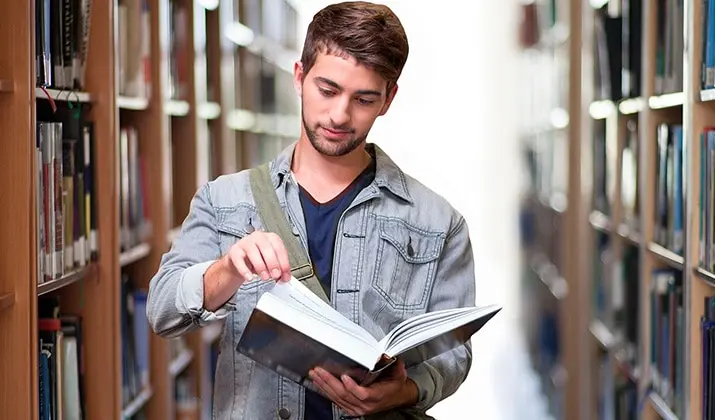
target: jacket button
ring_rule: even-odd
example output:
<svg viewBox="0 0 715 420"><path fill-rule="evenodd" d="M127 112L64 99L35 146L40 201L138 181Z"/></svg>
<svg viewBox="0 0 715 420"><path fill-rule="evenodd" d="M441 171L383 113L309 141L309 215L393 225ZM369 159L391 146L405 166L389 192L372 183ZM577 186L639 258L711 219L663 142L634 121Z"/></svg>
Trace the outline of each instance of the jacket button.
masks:
<svg viewBox="0 0 715 420"><path fill-rule="evenodd" d="M278 412L279 418L283 419L285 420L290 418L291 414L289 409L285 408L280 408Z"/></svg>

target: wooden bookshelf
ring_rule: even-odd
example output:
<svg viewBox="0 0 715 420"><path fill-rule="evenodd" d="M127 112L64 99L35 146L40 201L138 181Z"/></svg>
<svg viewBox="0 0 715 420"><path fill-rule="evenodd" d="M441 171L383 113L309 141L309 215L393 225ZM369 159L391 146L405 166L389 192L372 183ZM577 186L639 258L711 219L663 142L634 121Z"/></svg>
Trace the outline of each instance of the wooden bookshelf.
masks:
<svg viewBox="0 0 715 420"><path fill-rule="evenodd" d="M0 406L5 417L21 420L33 420L39 418L40 328L43 305L57 301L61 313L80 316L82 325L84 419L131 419L140 414L153 419L174 419L181 403L175 400L176 382L188 380L197 406L196 418L211 419L212 355L224 325L218 323L184 337L186 349L172 356L173 342L150 333L141 339L148 343L148 381L129 397L123 395L125 352L123 347L124 289L144 293L184 219L195 191L203 184L216 177L262 162L265 155L244 156L244 131L229 125L229 116L242 105L276 120L297 111L265 104L295 97L292 85L269 80L245 69L241 58L256 46L238 46L226 37L227 30L238 21L245 0L148 0L148 26L140 29L147 38L146 74L129 84L126 71L131 55L141 56L144 46L124 46L136 25L127 30L123 6L142 4L134 0L92 2L88 47L83 84L68 89L54 82L44 88L36 84L35 36L41 25L36 19L36 1L9 2L0 21L0 125L3 131L3 163L0 174L5 201L14 204L0 207L0 249L4 256L0 261L0 376L14 380L0 382ZM43 136L37 134L36 123L59 116L58 111L91 123L92 153L92 201L95 211L96 252L84 264L72 266L69 255L63 274L45 280L44 269L45 252L36 245L45 221L35 214L45 198L37 190L44 180L36 148ZM263 25L285 26L286 12L258 1L254 5L265 10ZM250 104L240 86L276 83L272 97L255 96ZM140 196L142 226L125 225L137 217L125 218L127 196L133 204ZM270 41L286 49L295 47L296 34L283 34L284 39ZM181 8L185 23L175 20L171 12ZM278 135L264 139L269 143L287 140ZM262 34L259 27L254 29L262 40L270 40L269 34ZM176 32L187 35L176 48ZM273 65L286 81L291 74ZM258 51L255 58L269 60ZM75 243L71 250L86 249ZM134 26L142 19L129 19Z"/></svg>
<svg viewBox="0 0 715 420"><path fill-rule="evenodd" d="M709 255L706 221L713 219L712 213L702 216L713 169L702 176L704 132L715 125L715 89L702 83L704 28L710 18L701 1L685 0L681 17L670 9L665 20L659 19L658 2L642 2L642 9L630 26L622 20L634 12L634 2L624 0L607 2L572 2L565 26L573 29L568 69L571 78L565 95L582 99L567 106L569 125L580 124L580 128L568 131L569 150L567 164L577 172L568 176L567 215L571 212L571 223L564 224L563 242L571 251L569 259L574 266L562 271L572 297L566 299L564 312L573 322L562 321L560 359L568 372L568 389L556 411L565 418L611 418L624 397L644 402L643 409L632 413L634 419L703 419L703 366L701 320L705 313L705 298L715 296L715 270L711 263L701 261L701 253ZM625 26L641 39L630 53L623 54L622 45L605 45L605 29L620 37ZM626 80L618 67L609 70L611 78L600 72L614 56L624 66L640 60L636 78ZM575 342L581 339L568 328L588 317L590 344L584 349ZM674 36L672 56L658 57L664 33ZM538 2L541 31L549 31L542 23L550 15L548 4ZM546 227L536 233L535 243L544 242ZM610 80L617 84L611 88L602 81ZM673 29L658 28L663 21ZM663 168L667 168L670 178L663 178ZM539 47L543 55L554 53ZM578 365L568 362L578 359L584 362ZM662 156L668 156L667 166L662 163ZM555 162L543 171L556 169ZM534 54L531 45L524 54Z"/></svg>

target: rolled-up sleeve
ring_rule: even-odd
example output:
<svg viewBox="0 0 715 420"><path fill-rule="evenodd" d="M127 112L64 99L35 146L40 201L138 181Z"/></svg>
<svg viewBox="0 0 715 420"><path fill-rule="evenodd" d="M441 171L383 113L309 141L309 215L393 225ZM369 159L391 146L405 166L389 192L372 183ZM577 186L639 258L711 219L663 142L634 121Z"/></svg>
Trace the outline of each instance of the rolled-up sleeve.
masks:
<svg viewBox="0 0 715 420"><path fill-rule="evenodd" d="M428 311L432 311L458 307L475 306L475 279L473 253L467 224L461 215L457 215L447 236L443 254L439 262ZM419 393L418 402L414 408L422 411L426 411L442 400L456 392L466 378L472 363L472 342L468 341L460 346L420 364L409 368L407 372L408 376L417 386Z"/></svg>
<svg viewBox="0 0 715 420"><path fill-rule="evenodd" d="M208 311L203 307L204 297L204 276L207 270L220 256L220 248L216 223L216 216L210 200L210 184L206 184L198 190L191 202L189 213L182 225L181 230L168 252L163 255L159 269L150 281L147 308L147 317L153 331L162 337L173 337L182 335L211 322L225 318L235 307L235 296L216 311Z"/></svg>

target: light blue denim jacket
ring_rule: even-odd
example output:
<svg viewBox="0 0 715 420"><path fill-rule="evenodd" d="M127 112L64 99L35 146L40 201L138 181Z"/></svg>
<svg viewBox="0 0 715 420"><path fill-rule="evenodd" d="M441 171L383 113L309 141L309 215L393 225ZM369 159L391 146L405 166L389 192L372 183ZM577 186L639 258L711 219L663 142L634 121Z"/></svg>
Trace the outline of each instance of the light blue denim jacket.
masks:
<svg viewBox="0 0 715 420"><path fill-rule="evenodd" d="M335 244L331 302L338 311L379 339L400 321L427 311L475 305L475 277L472 250L465 220L447 201L404 173L378 146L368 144L376 159L376 174L373 182L360 193L339 221ZM150 282L147 315L153 330L162 337L178 336L224 318L214 389L214 418L250 420L277 419L303 419L304 388L255 363L235 350L247 320L258 299L274 283L258 280L244 283L230 301L213 313L203 308L203 276L208 267L249 231L263 228L252 197L247 170L219 177L200 188L192 200L189 214L171 248L163 257L158 271ZM424 419L426 410L456 391L465 379L471 365L471 343L462 346L408 370L408 375L419 387L419 403L412 408L366 417L370 419ZM271 161L270 172L281 205L302 245L307 249L307 237L297 184L290 171L294 143ZM334 420L345 418L346 413L334 407Z"/></svg>

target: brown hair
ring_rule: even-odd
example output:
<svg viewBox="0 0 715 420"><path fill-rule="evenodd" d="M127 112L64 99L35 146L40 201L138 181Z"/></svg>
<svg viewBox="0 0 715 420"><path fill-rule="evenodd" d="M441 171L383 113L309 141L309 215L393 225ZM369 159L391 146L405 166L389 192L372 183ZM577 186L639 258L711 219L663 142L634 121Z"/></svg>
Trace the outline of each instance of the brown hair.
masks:
<svg viewBox="0 0 715 420"><path fill-rule="evenodd" d="M319 52L344 55L354 58L358 63L375 71L387 81L388 92L397 81L407 60L409 49L407 37L399 19L389 7L364 1L348 1L327 6L315 14L308 27L301 59L304 74L307 74L314 64Z"/></svg>

